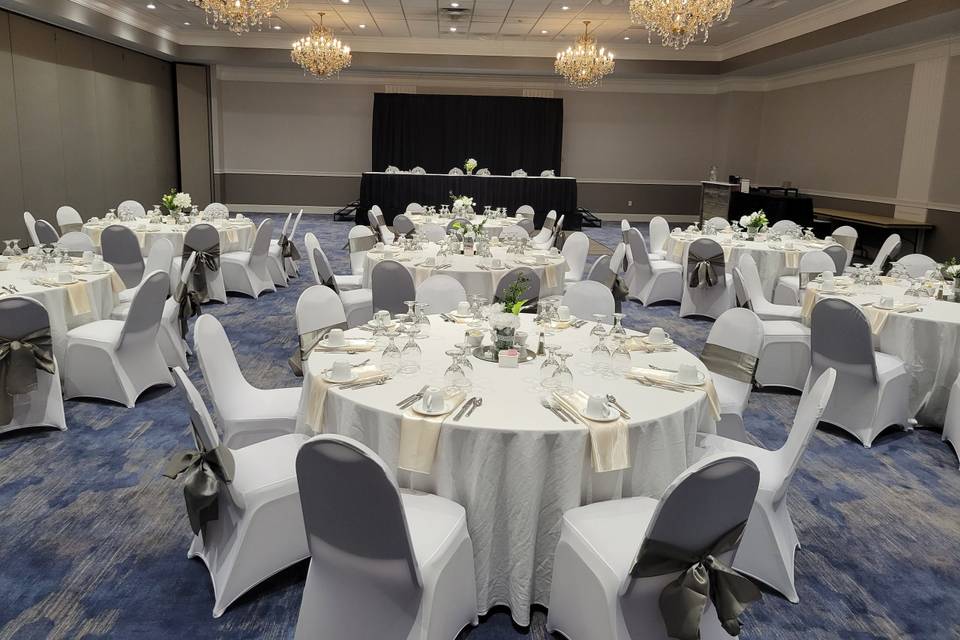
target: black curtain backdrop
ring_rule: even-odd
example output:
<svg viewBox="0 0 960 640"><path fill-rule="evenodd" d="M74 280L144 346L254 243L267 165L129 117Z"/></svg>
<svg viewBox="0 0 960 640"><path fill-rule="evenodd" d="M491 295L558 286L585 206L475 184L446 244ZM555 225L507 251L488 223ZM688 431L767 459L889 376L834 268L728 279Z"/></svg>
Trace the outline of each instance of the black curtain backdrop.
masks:
<svg viewBox="0 0 960 640"><path fill-rule="evenodd" d="M493 174L508 175L517 169L522 169L532 176L538 176L543 170L552 169L560 176L563 111L562 99L488 96L387 94L377 93L374 98L372 147L373 171L384 171L390 164L406 171L420 165L429 173L446 173L453 167L462 167L468 157L478 161L477 169L488 168Z"/></svg>

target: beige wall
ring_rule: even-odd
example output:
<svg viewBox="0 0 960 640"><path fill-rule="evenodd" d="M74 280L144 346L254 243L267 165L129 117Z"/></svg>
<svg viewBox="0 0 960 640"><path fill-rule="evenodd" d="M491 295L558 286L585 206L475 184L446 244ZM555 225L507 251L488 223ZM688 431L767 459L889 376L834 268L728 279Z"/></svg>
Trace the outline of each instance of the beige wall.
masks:
<svg viewBox="0 0 960 640"><path fill-rule="evenodd" d="M931 201L950 204L960 207L960 55L950 58L943 103L931 191Z"/></svg>
<svg viewBox="0 0 960 640"><path fill-rule="evenodd" d="M777 185L786 180L801 188L839 193L892 198L896 196L912 77L912 65L882 71L793 87L765 93L759 134L757 179L760 183Z"/></svg>
<svg viewBox="0 0 960 640"><path fill-rule="evenodd" d="M171 64L13 14L0 12L0 192L0 238L25 237L22 214L27 209L37 217L54 221L57 207L71 203L84 217L99 215L128 197L153 204L161 193L177 183L176 138Z"/></svg>
<svg viewBox="0 0 960 640"><path fill-rule="evenodd" d="M764 105L764 95L759 92L729 92L718 96L714 140L714 156L718 170L718 176L723 179L730 175L737 175L751 177L756 176L760 140L759 131Z"/></svg>

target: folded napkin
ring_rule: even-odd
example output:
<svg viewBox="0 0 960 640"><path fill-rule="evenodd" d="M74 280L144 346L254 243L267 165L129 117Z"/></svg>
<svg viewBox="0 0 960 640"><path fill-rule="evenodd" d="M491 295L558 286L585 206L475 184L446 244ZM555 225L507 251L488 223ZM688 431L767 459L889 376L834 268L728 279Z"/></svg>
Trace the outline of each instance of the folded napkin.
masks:
<svg viewBox="0 0 960 640"><path fill-rule="evenodd" d="M141 248L141 249L145 248L146 236L146 231L134 231L135 235Z"/></svg>
<svg viewBox="0 0 960 640"><path fill-rule="evenodd" d="M305 424L315 433L321 433L323 429L323 415L326 394L330 387L339 383L329 383L320 375L311 375L310 380L305 418ZM358 377L353 382L377 378L385 374L378 367L371 365L353 368Z"/></svg>
<svg viewBox="0 0 960 640"><path fill-rule="evenodd" d="M732 245L721 245L721 247L724 257L725 262L730 262L732 251Z"/></svg>
<svg viewBox="0 0 960 640"><path fill-rule="evenodd" d="M592 466L594 471L599 472L615 471L629 468L628 441L627 423L622 417L608 422L598 422L587 418L584 414L589 397L587 393L578 390L568 394L554 393L555 399L565 408L581 418L588 429L590 436Z"/></svg>
<svg viewBox="0 0 960 640"><path fill-rule="evenodd" d="M226 231L226 236L228 243L234 244L234 245L239 243L239 238L237 230L229 227Z"/></svg>
<svg viewBox="0 0 960 640"><path fill-rule="evenodd" d="M669 240L669 246L667 256L671 261L678 262L682 261L685 246L685 242L672 238Z"/></svg>
<svg viewBox="0 0 960 640"><path fill-rule="evenodd" d="M647 343L640 337L632 337L628 339L627 346L630 351L638 351L648 353L671 351L675 350L676 348L675 344L652 345Z"/></svg>
<svg viewBox="0 0 960 640"><path fill-rule="evenodd" d="M118 274L114 269L111 273L111 286L114 293L118 293L125 290L127 288L125 284Z"/></svg>
<svg viewBox="0 0 960 640"><path fill-rule="evenodd" d="M544 269L544 278L546 285L549 289L556 289L562 285L565 272L569 269L567 262L565 260L561 262L546 265Z"/></svg>
<svg viewBox="0 0 960 640"><path fill-rule="evenodd" d="M91 312L92 308L86 285L85 283L76 283L65 286L71 308L72 313L77 316L87 314Z"/></svg>
<svg viewBox="0 0 960 640"><path fill-rule="evenodd" d="M920 309L919 305L914 303L898 304L892 309L882 309L878 308L874 305L862 308L871 326L872 333L877 336L881 333L889 317L893 313L897 313L914 312Z"/></svg>
<svg viewBox="0 0 960 640"><path fill-rule="evenodd" d="M706 394L712 415L715 420L719 420L721 415L719 398L710 374L705 374L706 379L703 385L688 385L680 383L676 381L676 374L659 370L639 367L634 367L624 375L629 378L634 379L647 378L656 381L661 381L670 383L691 390L704 392Z"/></svg>
<svg viewBox="0 0 960 640"><path fill-rule="evenodd" d="M349 338L345 338L343 345L334 347L325 345L318 343L315 347L315 351L339 353L346 352L360 352L373 350L375 346L375 341L370 339L357 338L353 339Z"/></svg>
<svg viewBox="0 0 960 640"><path fill-rule="evenodd" d="M402 414L400 426L400 439L398 468L413 472L427 474L431 473L442 424L446 417L460 406L465 395L462 391L448 391L446 397L452 408L450 412L437 416L425 416L417 413L411 408L406 409Z"/></svg>
<svg viewBox="0 0 960 640"><path fill-rule="evenodd" d="M435 266L429 266L415 265L413 272L414 283L417 287L433 274Z"/></svg>
<svg viewBox="0 0 960 640"><path fill-rule="evenodd" d="M797 250L790 249L792 250L784 250L785 265L787 269L795 269L799 268L800 252Z"/></svg>

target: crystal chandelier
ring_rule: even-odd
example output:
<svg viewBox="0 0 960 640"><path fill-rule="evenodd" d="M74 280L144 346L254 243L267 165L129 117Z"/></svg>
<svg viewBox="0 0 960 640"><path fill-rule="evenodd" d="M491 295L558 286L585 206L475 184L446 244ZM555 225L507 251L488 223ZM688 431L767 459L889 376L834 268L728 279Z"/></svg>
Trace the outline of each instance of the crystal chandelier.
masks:
<svg viewBox="0 0 960 640"><path fill-rule="evenodd" d="M632 22L648 29L648 42L653 32L660 36L663 46L671 46L677 49L684 49L702 30L704 43L708 39L710 27L717 23L725 21L729 16L734 0L630 0L629 9Z"/></svg>
<svg viewBox="0 0 960 640"><path fill-rule="evenodd" d="M212 16L214 29L224 23L234 33L241 34L249 31L255 27L260 30L264 21L280 10L287 7L288 0L192 0L192 2L206 12L208 22Z"/></svg>
<svg viewBox="0 0 960 640"><path fill-rule="evenodd" d="M332 31L328 28L323 26L323 17L326 13L320 12L320 25L313 28L309 35L293 43L293 48L291 52L291 59L316 77L320 78L338 75L341 70L350 66L352 59L349 47L342 44L340 40L335 38Z"/></svg>
<svg viewBox="0 0 960 640"><path fill-rule="evenodd" d="M614 69L613 53L597 47L596 40L589 35L588 28L590 21L584 21L584 34L578 37L574 47L569 47L565 50L557 53L555 64L555 71L567 79L570 85L580 88L584 88L599 85L603 77L611 73Z"/></svg>

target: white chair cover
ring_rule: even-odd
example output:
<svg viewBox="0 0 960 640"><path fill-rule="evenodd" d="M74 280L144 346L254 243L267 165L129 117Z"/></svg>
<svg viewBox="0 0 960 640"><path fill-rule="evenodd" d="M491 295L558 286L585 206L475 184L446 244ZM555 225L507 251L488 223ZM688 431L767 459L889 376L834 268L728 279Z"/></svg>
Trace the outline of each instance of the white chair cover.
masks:
<svg viewBox="0 0 960 640"><path fill-rule="evenodd" d="M348 246L350 254L351 274L361 276L364 270L364 263L368 249L363 249L359 245L369 244L369 241L360 240L366 238L376 237L376 235L370 227L362 225L355 225L350 230L348 234ZM312 251L308 247L308 254Z"/></svg>
<svg viewBox="0 0 960 640"><path fill-rule="evenodd" d="M764 337L764 324L752 310L741 308L732 308L719 316L710 331L701 358L710 370L720 405L721 418L717 426L717 434L743 442L747 440L742 416L747 406L752 389L752 374L760 355Z"/></svg>
<svg viewBox="0 0 960 640"><path fill-rule="evenodd" d="M882 271L887 261L897 255L901 245L901 239L899 235L895 233L889 236L884 242L878 252L872 264L872 268L877 271Z"/></svg>
<svg viewBox="0 0 960 640"><path fill-rule="evenodd" d="M718 216L711 218L706 222L704 226L717 230L727 229L730 228L730 222L725 218Z"/></svg>
<svg viewBox="0 0 960 640"><path fill-rule="evenodd" d="M461 283L453 277L442 274L438 274L427 277L416 289L416 301L429 304L428 314L447 313L456 310L459 303L467 301L467 292Z"/></svg>
<svg viewBox="0 0 960 640"><path fill-rule="evenodd" d="M576 231L567 236L560 254L567 260L568 270L564 278L569 282L577 282L583 279L584 271L589 248L589 238L582 232ZM523 230L513 225L510 229L517 228L511 233L518 234Z"/></svg>
<svg viewBox="0 0 960 640"><path fill-rule="evenodd" d="M337 293L328 287L320 285L314 285L307 288L299 297L295 311L297 331L300 336L346 323L346 316L342 304Z"/></svg>
<svg viewBox="0 0 960 640"><path fill-rule="evenodd" d="M37 237L36 228L36 220L30 212L24 212L23 217L30 241L32 246L40 246L41 243Z"/></svg>
<svg viewBox="0 0 960 640"><path fill-rule="evenodd" d="M499 236L501 240L505 240L509 238L520 239L529 238L529 231L525 229L518 224L514 224L503 228Z"/></svg>
<svg viewBox="0 0 960 640"><path fill-rule="evenodd" d="M847 253L847 258L846 265L850 266L858 237L858 231L853 227L844 225L834 230L832 236L834 240L846 249Z"/></svg>
<svg viewBox="0 0 960 640"><path fill-rule="evenodd" d="M316 283L324 285L334 290L339 295L347 320L348 326L352 328L360 325L372 319L372 290L366 289L341 290L340 285L340 278L334 274L327 258L314 234L308 233L305 238L311 269ZM355 278L358 276L346 276L350 278Z"/></svg>
<svg viewBox="0 0 960 640"><path fill-rule="evenodd" d="M229 210L227 206L218 202L212 202L206 206L203 211L204 215L210 215L219 216L224 218L229 216Z"/></svg>
<svg viewBox="0 0 960 640"><path fill-rule="evenodd" d="M651 262L645 243L639 230L630 226L624 233L633 258L627 272L626 279L630 297L639 300L644 306L665 300L680 301L682 297L682 267L678 264L662 261Z"/></svg>
<svg viewBox="0 0 960 640"><path fill-rule="evenodd" d="M416 230L416 227L409 217L404 214L398 214L393 221L393 226L394 232L398 235L403 235L405 236L412 233Z"/></svg>
<svg viewBox="0 0 960 640"><path fill-rule="evenodd" d="M921 278L929 271L938 269L938 263L928 256L921 254L908 254L898 259L896 263L905 269L908 274L914 278Z"/></svg>
<svg viewBox="0 0 960 640"><path fill-rule="evenodd" d="M599 282L588 280L572 283L562 297L562 304L568 306L573 317L590 320L593 314L602 314L611 320L615 311L615 301L610 288Z"/></svg>
<svg viewBox="0 0 960 640"><path fill-rule="evenodd" d="M70 206L65 205L58 208L56 215L57 224L60 228L61 235L75 231L80 231L83 224L82 218L77 210Z"/></svg>
<svg viewBox="0 0 960 640"><path fill-rule="evenodd" d="M801 226L790 220L784 219L776 222L770 227L771 230L781 232L793 232L797 231Z"/></svg>
<svg viewBox="0 0 960 640"><path fill-rule="evenodd" d="M765 294L757 265L752 255L744 253L739 260L738 272L746 300L753 311L763 320L800 320L802 315L801 307L797 305L788 305L774 304L768 301Z"/></svg>
<svg viewBox="0 0 960 640"><path fill-rule="evenodd" d="M138 201L132 200L125 200L118 205L117 209L117 213L121 215L130 215L138 218L142 218L147 216L145 208Z"/></svg>
<svg viewBox="0 0 960 640"><path fill-rule="evenodd" d="M100 240L103 259L114 267L120 277L128 288L134 287L140 282L144 275L144 264L138 239L132 230L125 226L115 224L107 227L102 231Z"/></svg>
<svg viewBox="0 0 960 640"><path fill-rule="evenodd" d="M64 250L72 252L95 251L95 247L91 238L86 234L81 231L73 231L62 234L58 243L60 247Z"/></svg>
<svg viewBox="0 0 960 640"><path fill-rule="evenodd" d="M266 218L259 225L251 249L247 251L228 252L221 255L221 271L223 276L226 291L242 293L257 299L264 291L276 291L276 287L268 266L270 243L272 232L272 219Z"/></svg>
<svg viewBox="0 0 960 640"><path fill-rule="evenodd" d="M425 211L425 207L417 202L411 202L406 206L405 212L409 214L423 214Z"/></svg>
<svg viewBox="0 0 960 640"><path fill-rule="evenodd" d="M416 290L412 276L405 266L395 260L382 260L375 265L371 274L372 304L373 311L387 310L392 314L404 313L409 309L404 302L416 299Z"/></svg>
<svg viewBox="0 0 960 640"><path fill-rule="evenodd" d="M688 246L683 262L682 293L680 317L695 315L717 318L726 311L736 306L735 292L731 275L726 273L725 259L721 246L712 238L699 238ZM709 286L708 278L704 276L699 277L699 286L691 287L691 262L694 268L704 261L709 262L715 277L714 285Z"/></svg>
<svg viewBox="0 0 960 640"><path fill-rule="evenodd" d="M664 248L667 240L670 234L669 224L664 218L660 216L653 217L649 224L650 246L650 251L651 257L664 258Z"/></svg>
<svg viewBox="0 0 960 640"><path fill-rule="evenodd" d="M184 253L197 251L210 252L215 249L216 254L220 255L220 236L216 228L209 224L203 223L190 227L186 233L183 241ZM206 266L204 271L207 288L207 300L201 301L214 300L224 303L228 303L222 269L212 270ZM181 268L183 256L174 259L176 267Z"/></svg>
<svg viewBox="0 0 960 640"><path fill-rule="evenodd" d="M836 265L833 259L823 251L810 251L800 255L798 275L792 276L782 276L778 278L776 287L774 291L774 303L784 305L795 305L801 302L800 292L804 290L808 282L824 272L834 272Z"/></svg>
<svg viewBox="0 0 960 640"><path fill-rule="evenodd" d="M535 211L532 206L524 204L517 208L516 213L524 218L528 218L532 219L535 215ZM525 173L522 175L526 175Z"/></svg>

